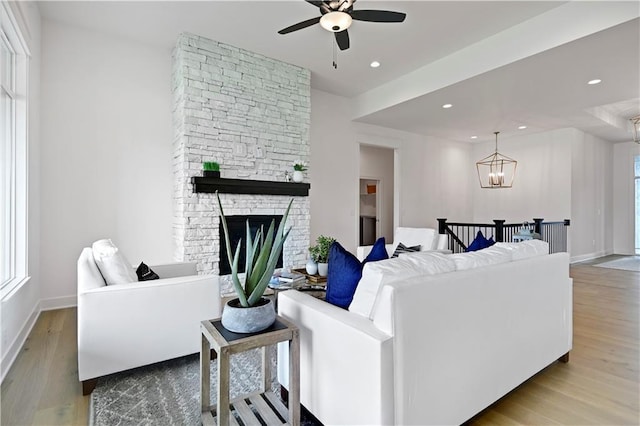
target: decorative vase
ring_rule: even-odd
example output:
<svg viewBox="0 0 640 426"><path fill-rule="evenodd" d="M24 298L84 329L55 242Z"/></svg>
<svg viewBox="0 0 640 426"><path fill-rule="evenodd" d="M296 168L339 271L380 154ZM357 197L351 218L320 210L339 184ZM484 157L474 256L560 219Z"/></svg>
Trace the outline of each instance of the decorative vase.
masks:
<svg viewBox="0 0 640 426"><path fill-rule="evenodd" d="M306 266L306 272L310 275L315 275L318 271L318 265L311 258L307 261Z"/></svg>
<svg viewBox="0 0 640 426"><path fill-rule="evenodd" d="M317 262L319 263L317 264L318 270L318 274L322 277L326 277L328 274L328 263Z"/></svg>
<svg viewBox="0 0 640 426"><path fill-rule="evenodd" d="M293 175L293 181L299 183L303 181L304 176L302 171L294 170Z"/></svg>
<svg viewBox="0 0 640 426"><path fill-rule="evenodd" d="M220 171L214 171L206 170L204 171L203 172L203 176L206 177L220 178Z"/></svg>
<svg viewBox="0 0 640 426"><path fill-rule="evenodd" d="M274 304L271 299L263 298L253 307L242 307L238 298L227 301L224 307L221 320L223 327L228 330L237 333L254 333L264 330L273 324L276 318L276 313L274 308Z"/></svg>

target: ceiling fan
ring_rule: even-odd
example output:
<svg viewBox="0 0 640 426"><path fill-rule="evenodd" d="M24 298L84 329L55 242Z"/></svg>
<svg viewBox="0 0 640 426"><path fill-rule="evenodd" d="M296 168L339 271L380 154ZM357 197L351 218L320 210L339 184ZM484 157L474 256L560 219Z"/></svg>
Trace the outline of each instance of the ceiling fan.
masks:
<svg viewBox="0 0 640 426"><path fill-rule="evenodd" d="M382 10L353 10L353 6L356 0L305 0L306 2L319 8L321 16L303 21L278 31L279 34L287 34L319 23L325 29L331 32L335 33L336 42L340 50L346 50L350 47L349 36L347 31L353 20L373 22L388 23L403 22L406 16L406 13Z"/></svg>

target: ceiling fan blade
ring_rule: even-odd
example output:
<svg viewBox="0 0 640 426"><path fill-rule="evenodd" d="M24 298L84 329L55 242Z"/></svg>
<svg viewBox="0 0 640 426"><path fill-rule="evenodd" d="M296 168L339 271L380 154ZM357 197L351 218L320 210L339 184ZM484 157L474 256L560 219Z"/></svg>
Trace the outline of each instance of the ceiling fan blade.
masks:
<svg viewBox="0 0 640 426"><path fill-rule="evenodd" d="M406 15L405 13L391 11L379 10L353 10L351 13L351 17L355 20L374 22L394 23L399 22L404 22Z"/></svg>
<svg viewBox="0 0 640 426"><path fill-rule="evenodd" d="M339 50L345 50L349 49L350 45L349 36L347 30L342 30L344 31L336 32L334 33L338 47L341 49Z"/></svg>
<svg viewBox="0 0 640 426"><path fill-rule="evenodd" d="M278 31L279 34L287 34L313 25L319 23L321 17L318 17L303 21Z"/></svg>
<svg viewBox="0 0 640 426"><path fill-rule="evenodd" d="M304 0L308 3L317 7L320 7L323 3L324 5L324 1L318 0Z"/></svg>

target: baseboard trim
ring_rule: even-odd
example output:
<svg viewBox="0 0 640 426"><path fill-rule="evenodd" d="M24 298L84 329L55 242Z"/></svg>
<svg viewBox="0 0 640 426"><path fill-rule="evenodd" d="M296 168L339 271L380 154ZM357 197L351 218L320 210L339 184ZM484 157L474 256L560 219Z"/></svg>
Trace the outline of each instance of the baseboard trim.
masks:
<svg viewBox="0 0 640 426"><path fill-rule="evenodd" d="M603 251L575 256L570 258L570 263L572 264L586 261L591 260L613 254L613 252L609 250L607 250Z"/></svg>
<svg viewBox="0 0 640 426"><path fill-rule="evenodd" d="M43 299L40 300L40 311L46 311L51 310L68 308L77 306L77 296L73 295L74 296L66 296L53 298Z"/></svg>
<svg viewBox="0 0 640 426"><path fill-rule="evenodd" d="M0 362L0 383L2 383L6 375L13 364L35 324L38 317L41 311L37 302L34 306L32 311L24 323L14 341L10 344L6 354Z"/></svg>

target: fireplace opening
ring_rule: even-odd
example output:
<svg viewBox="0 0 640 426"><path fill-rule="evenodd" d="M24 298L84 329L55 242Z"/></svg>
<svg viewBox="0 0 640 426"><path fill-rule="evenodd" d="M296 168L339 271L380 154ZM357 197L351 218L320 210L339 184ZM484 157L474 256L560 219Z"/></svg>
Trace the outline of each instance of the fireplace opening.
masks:
<svg viewBox="0 0 640 426"><path fill-rule="evenodd" d="M273 219L275 222L275 227L274 232L276 232L282 219L282 215L252 215L248 216L242 215L226 216L231 243L231 249L233 254L239 241L241 241L240 253L239 257L238 268L240 273L245 272L246 256L246 223L248 219L252 241L255 237L258 230L262 225L265 236ZM226 246L226 242L222 222L220 222L219 230L220 240L220 248L219 263L220 275L224 275L231 274L231 265L229 264ZM283 257L282 250L275 268L283 268Z"/></svg>

